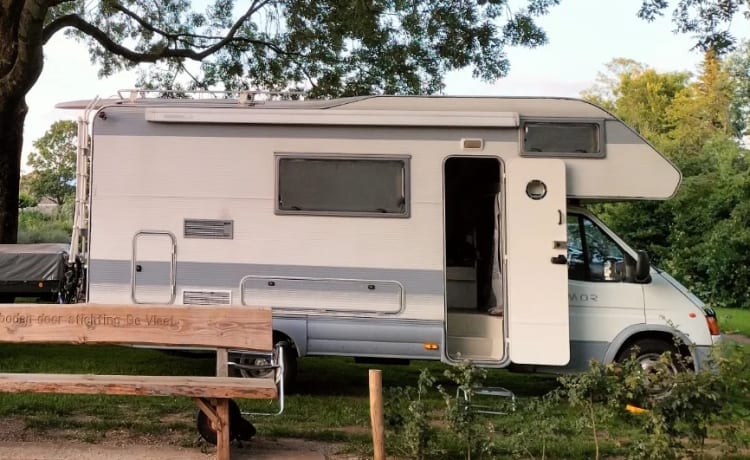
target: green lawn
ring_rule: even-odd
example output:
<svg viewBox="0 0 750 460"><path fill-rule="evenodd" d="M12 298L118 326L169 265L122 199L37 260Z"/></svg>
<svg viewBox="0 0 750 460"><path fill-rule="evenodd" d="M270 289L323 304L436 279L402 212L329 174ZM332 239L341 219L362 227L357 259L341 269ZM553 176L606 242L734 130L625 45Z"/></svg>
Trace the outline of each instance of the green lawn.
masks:
<svg viewBox="0 0 750 460"><path fill-rule="evenodd" d="M420 372L426 367L451 396L455 394L455 385L444 376L445 365L433 362L414 362L409 365L377 365L357 364L350 358L302 358L294 393L287 396L285 413L277 417L254 416L250 418L264 437L294 437L341 443L358 457L371 455L369 426L368 369L382 368L384 394L391 395L395 388L416 385ZM112 430L123 430L137 436L159 437L163 441L195 446L196 433L194 427L195 407L188 398L0 394L0 416L21 420L29 430L44 438L60 432L80 440L98 442ZM477 421L492 440L492 454L483 458L542 458L542 451L547 458L595 458L595 449L585 411L570 408L564 400L557 403L543 416L533 408L540 397L559 387L555 376L520 374L497 370L488 372L486 385L507 387L519 395L518 408L502 416L482 416ZM209 375L215 370L212 357L189 357L169 355L157 351L122 347L13 345L0 345L0 372L65 372L185 375ZM637 425L625 419L601 419L598 436L602 458L626 458L629 441L638 437ZM436 459L463 458L460 447L445 426L442 416L446 402L434 388L425 397L425 407L432 424L438 427L441 453L426 457ZM387 428L389 456L408 458L396 440L398 429ZM237 401L245 411L266 412L276 409L264 401ZM750 413L748 404L739 404L737 409ZM740 430L739 436L750 439L750 433ZM386 419L392 418L393 412L386 412Z"/></svg>
<svg viewBox="0 0 750 460"><path fill-rule="evenodd" d="M722 333L739 333L744 335L750 337L750 309L724 308L715 308L719 324Z"/></svg>

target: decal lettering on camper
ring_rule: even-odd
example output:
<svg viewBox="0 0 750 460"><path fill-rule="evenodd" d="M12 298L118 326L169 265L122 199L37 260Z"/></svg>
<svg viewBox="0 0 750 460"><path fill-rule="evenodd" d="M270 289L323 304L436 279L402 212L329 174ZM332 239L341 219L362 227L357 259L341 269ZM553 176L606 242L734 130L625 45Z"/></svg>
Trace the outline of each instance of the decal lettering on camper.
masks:
<svg viewBox="0 0 750 460"><path fill-rule="evenodd" d="M569 302L598 302L598 295L596 294L572 293L567 294L569 298Z"/></svg>

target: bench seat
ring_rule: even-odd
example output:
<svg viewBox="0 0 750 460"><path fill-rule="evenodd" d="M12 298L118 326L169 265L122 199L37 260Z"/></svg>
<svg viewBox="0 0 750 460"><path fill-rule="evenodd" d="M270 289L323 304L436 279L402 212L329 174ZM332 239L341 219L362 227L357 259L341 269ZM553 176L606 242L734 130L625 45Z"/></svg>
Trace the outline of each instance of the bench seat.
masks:
<svg viewBox="0 0 750 460"><path fill-rule="evenodd" d="M15 373L11 374L0 374L0 393L46 393L91 394L156 396L180 396L210 398L230 398L271 399L277 397L277 388L273 378L251 378L184 376L95 375L89 374L38 374Z"/></svg>
<svg viewBox="0 0 750 460"><path fill-rule="evenodd" d="M241 350L267 356L273 356L271 309L238 305L174 305L146 304L124 305L74 304L0 304L0 343L120 344L160 347L197 348L212 348L216 350L216 376L163 376L28 373L0 373L0 393L22 393L147 396L179 396L192 398L200 410L198 425L202 438L217 445L217 459L230 460L231 417L232 398L259 399L272 399L278 396L275 378L250 378L228 377L229 350Z"/></svg>

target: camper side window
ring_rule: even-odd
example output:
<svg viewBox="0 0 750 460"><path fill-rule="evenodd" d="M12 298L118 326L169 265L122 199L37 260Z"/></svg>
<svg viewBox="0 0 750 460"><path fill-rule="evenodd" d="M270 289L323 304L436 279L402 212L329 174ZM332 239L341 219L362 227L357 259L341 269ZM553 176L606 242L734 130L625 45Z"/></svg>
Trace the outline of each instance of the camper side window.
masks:
<svg viewBox="0 0 750 460"><path fill-rule="evenodd" d="M408 217L409 213L408 187L409 159L405 157L319 157L279 155L277 165L277 203L276 212L280 214L308 214L385 217Z"/></svg>
<svg viewBox="0 0 750 460"><path fill-rule="evenodd" d="M567 220L568 242L568 276L570 280L607 282L624 280L625 266L625 260L623 252L617 244L605 233L589 219L579 215L569 215Z"/></svg>
<svg viewBox="0 0 750 460"><path fill-rule="evenodd" d="M524 121L522 130L523 138L523 156L535 156L554 157L559 156L568 157L572 156L579 157L604 157L602 146L602 123L594 122L546 121Z"/></svg>

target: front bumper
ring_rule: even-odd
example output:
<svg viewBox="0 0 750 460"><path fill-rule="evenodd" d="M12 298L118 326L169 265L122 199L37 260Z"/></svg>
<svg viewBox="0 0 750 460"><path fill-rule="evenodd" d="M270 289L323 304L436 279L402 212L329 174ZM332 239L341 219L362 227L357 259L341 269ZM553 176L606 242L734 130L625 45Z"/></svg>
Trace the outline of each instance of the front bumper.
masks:
<svg viewBox="0 0 750 460"><path fill-rule="evenodd" d="M695 346L693 352L693 358L696 370L700 371L703 370L710 370L715 367L711 363L715 361L712 356L716 351L722 340L722 335L717 335L715 336L711 336L713 345Z"/></svg>

